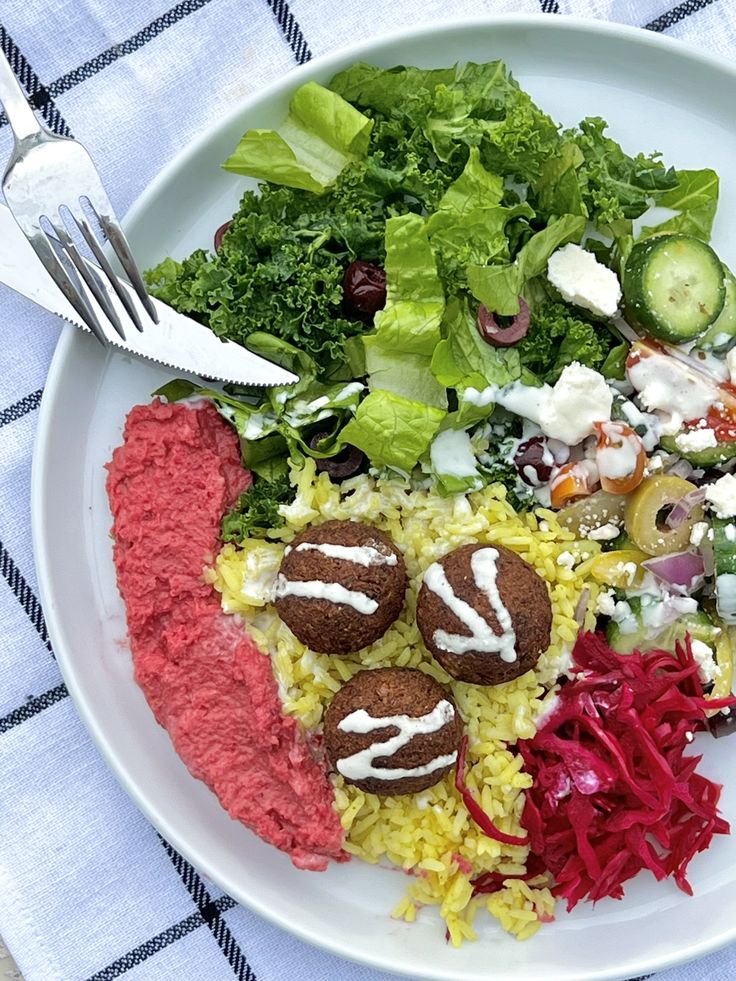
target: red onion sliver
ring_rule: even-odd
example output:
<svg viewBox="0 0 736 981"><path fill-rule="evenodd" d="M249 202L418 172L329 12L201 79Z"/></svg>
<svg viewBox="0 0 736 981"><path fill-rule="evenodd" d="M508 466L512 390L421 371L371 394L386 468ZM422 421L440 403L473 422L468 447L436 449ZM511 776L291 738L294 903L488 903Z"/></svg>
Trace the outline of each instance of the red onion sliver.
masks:
<svg viewBox="0 0 736 981"><path fill-rule="evenodd" d="M668 515L665 522L667 526L674 529L680 526L690 515L693 509L705 500L705 487L700 487L691 491L678 501Z"/></svg>
<svg viewBox="0 0 736 981"><path fill-rule="evenodd" d="M690 595L698 589L703 583L705 575L705 568L703 558L700 554L690 551L650 558L642 562L642 566L652 573L657 580L673 591L686 595Z"/></svg>

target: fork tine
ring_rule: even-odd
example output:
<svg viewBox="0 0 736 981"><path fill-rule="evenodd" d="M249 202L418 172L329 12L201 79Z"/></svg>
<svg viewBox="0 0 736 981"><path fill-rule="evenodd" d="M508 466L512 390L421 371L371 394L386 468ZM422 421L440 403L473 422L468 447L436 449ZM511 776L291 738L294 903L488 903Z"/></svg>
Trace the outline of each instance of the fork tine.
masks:
<svg viewBox="0 0 736 981"><path fill-rule="evenodd" d="M63 265L61 258L57 256L53 239L41 228L28 239L46 269L69 302L100 343L107 346L108 341L101 323L85 298L82 285L79 281L75 283ZM57 243L60 250L61 245Z"/></svg>
<svg viewBox="0 0 736 981"><path fill-rule="evenodd" d="M99 275L89 266L85 263L72 239L62 223L52 223L53 229L65 250L90 292L105 314L120 337L125 341L126 337L122 323L110 300L108 293Z"/></svg>
<svg viewBox="0 0 736 981"><path fill-rule="evenodd" d="M72 213L77 226L98 263L104 272L138 331L143 332L143 326L139 315L126 290L121 286L117 275L112 268L94 233L85 218Z"/></svg>
<svg viewBox="0 0 736 981"><path fill-rule="evenodd" d="M101 215L89 198L90 205L115 253L124 269L130 283L134 289L149 316L156 324L159 320L158 315L148 294L144 283L131 252L122 229L116 221L112 220L106 215Z"/></svg>

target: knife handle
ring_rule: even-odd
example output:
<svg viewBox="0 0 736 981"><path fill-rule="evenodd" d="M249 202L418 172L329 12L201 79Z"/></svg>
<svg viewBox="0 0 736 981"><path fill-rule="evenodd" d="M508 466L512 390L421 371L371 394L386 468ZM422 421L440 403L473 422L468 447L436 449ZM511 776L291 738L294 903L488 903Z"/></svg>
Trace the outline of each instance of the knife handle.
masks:
<svg viewBox="0 0 736 981"><path fill-rule="evenodd" d="M42 128L39 123L15 74L3 52L0 49L0 99L17 142L42 132Z"/></svg>

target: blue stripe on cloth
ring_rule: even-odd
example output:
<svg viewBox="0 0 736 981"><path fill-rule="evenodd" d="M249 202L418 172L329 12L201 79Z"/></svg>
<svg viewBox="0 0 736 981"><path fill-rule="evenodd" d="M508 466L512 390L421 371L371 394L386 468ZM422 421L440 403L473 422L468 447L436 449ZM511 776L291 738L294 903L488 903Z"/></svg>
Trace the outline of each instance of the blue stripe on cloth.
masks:
<svg viewBox="0 0 736 981"><path fill-rule="evenodd" d="M718 0L685 0L685 2L681 3L643 26L644 28L655 32L662 32L667 30L691 15L700 11L706 8Z"/></svg>
<svg viewBox="0 0 736 981"><path fill-rule="evenodd" d="M91 976L87 981L112 981L177 941L237 905L230 896L221 896L212 905L214 912L199 911L173 925L127 953L103 969Z"/></svg>
<svg viewBox="0 0 736 981"><path fill-rule="evenodd" d="M267 0L268 5L271 9L284 36L291 48L297 63L301 65L311 60L312 54L300 26L294 17L286 0Z"/></svg>
<svg viewBox="0 0 736 981"><path fill-rule="evenodd" d="M49 128L58 135L71 136L71 132L49 92L42 84L40 80L4 26L0 23L0 47L7 58L14 72L31 99L33 105L39 110ZM0 114L0 126L8 122L4 114Z"/></svg>
<svg viewBox="0 0 736 981"><path fill-rule="evenodd" d="M19 420L27 414L37 409L40 405L43 392L43 389L39 389L30 393L0 412L0 429L4 426Z"/></svg>

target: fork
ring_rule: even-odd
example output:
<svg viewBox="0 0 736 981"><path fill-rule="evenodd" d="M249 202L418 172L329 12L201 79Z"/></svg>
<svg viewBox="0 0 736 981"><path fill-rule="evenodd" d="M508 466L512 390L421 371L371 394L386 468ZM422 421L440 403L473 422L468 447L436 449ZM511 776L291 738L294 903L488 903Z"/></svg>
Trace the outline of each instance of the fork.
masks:
<svg viewBox="0 0 736 981"><path fill-rule="evenodd" d="M75 140L53 134L39 123L8 61L0 50L0 99L15 137L15 144L2 181L2 188L8 207L45 267L67 299L100 342L108 343L107 329L90 300L91 296L120 337L125 338L125 328L111 301L105 281L111 285L135 327L144 330L140 316L128 293L122 286L103 249L105 239L109 242L146 312L154 323L159 321L116 215L89 153ZM73 238L80 236L97 261L97 268L85 262ZM102 242L91 226L88 213L102 230Z"/></svg>

